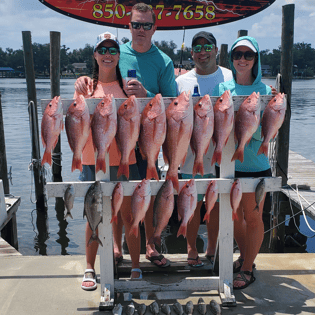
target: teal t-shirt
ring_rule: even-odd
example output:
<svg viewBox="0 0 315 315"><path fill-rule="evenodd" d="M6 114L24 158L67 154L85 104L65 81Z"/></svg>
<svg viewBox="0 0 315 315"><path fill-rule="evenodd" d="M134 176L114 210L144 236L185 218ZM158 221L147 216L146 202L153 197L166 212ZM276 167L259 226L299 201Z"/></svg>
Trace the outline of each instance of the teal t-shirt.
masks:
<svg viewBox="0 0 315 315"><path fill-rule="evenodd" d="M147 91L147 97L154 97L156 94L161 93L163 97L173 97L177 96L177 92L173 62L168 56L152 44L150 50L144 53L140 53L131 48L131 42L128 42L120 46L120 56L119 67L123 78L126 78L128 70L132 69L136 70L136 74L137 80L141 82Z"/></svg>

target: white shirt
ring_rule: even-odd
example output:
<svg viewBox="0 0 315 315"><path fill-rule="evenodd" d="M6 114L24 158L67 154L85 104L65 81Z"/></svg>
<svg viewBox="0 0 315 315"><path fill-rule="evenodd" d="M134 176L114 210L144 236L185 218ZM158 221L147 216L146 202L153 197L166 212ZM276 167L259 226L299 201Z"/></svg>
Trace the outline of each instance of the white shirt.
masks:
<svg viewBox="0 0 315 315"><path fill-rule="evenodd" d="M226 68L219 66L216 72L208 75L198 75L194 69L176 78L178 93L179 94L184 91L188 92L189 90L193 94L195 85L199 85L199 92L202 97L207 94L211 96L215 87L217 84L231 80L233 78L232 71ZM215 175L215 165L211 166L211 162L214 149L213 143L211 140L209 148L203 159L204 165L204 174L211 174ZM185 163L180 167L181 173L188 174L192 174L193 167L194 163L194 156L189 145Z"/></svg>

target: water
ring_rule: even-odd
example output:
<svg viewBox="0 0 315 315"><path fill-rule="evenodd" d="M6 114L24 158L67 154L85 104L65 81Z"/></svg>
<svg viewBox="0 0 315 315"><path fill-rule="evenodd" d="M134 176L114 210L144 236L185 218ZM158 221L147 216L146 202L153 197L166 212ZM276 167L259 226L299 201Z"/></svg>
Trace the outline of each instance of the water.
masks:
<svg viewBox="0 0 315 315"><path fill-rule="evenodd" d="M47 218L37 217L34 201L35 196L34 192L33 175L29 169L29 165L31 161L31 145L27 104L27 92L25 79L10 79L0 78L0 86L4 125L8 169L12 166L13 185L10 185L10 193L21 198L21 204L17 213L17 222L19 250L23 255L49 255L84 254L85 228L86 221L83 217L83 198L76 198L74 208L72 212L73 220L63 221L63 213L56 212L55 208L59 209L54 198L48 199L48 213ZM315 80L293 81L291 109L292 110L290 134L290 149L315 162L314 150L315 146L315 119ZM71 172L72 154L66 140L66 135L64 130L61 135L62 164L63 168L62 177L65 182L78 180L79 170ZM36 92L39 105L41 99L50 99L50 81L46 79L36 80ZM62 79L60 89L62 98L72 98L74 90L75 79ZM309 238L307 245L307 252L315 252L315 240ZM307 228L302 216L301 221L301 230L311 237L312 233ZM175 244L185 251L185 244L180 244L179 240L172 239ZM201 241L206 239L202 235L198 240L205 249L206 244ZM42 111L38 104L39 124L40 126ZM275 85L275 80L263 80L267 84ZM51 181L51 175L48 168L47 181ZM311 225L315 230L315 222L311 221ZM168 233L168 239L172 234ZM40 152L43 154L43 147Z"/></svg>

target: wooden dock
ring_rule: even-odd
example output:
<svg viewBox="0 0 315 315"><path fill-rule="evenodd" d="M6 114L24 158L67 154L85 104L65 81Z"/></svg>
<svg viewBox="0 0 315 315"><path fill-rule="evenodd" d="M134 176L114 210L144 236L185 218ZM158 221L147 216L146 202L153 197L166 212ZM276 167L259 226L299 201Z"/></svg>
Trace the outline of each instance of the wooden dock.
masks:
<svg viewBox="0 0 315 315"><path fill-rule="evenodd" d="M293 151L289 151L288 183L288 187L282 188L281 191L284 194L291 200L285 204L285 207L280 208L286 208L285 214L291 215L292 213L290 209L290 201L295 213L301 210L301 203L306 213L309 217L315 220L315 163Z"/></svg>

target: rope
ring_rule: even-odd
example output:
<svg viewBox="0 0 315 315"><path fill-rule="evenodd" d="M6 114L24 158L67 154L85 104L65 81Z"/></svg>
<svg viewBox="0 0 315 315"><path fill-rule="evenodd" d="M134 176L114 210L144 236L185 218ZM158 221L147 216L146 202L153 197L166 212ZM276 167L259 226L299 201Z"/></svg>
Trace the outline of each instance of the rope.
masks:
<svg viewBox="0 0 315 315"><path fill-rule="evenodd" d="M183 53L185 45L184 43L185 35L185 28L183 27L184 32L183 33L183 41L181 47L181 52L180 61L179 74L177 75L181 75L182 61L183 57Z"/></svg>

